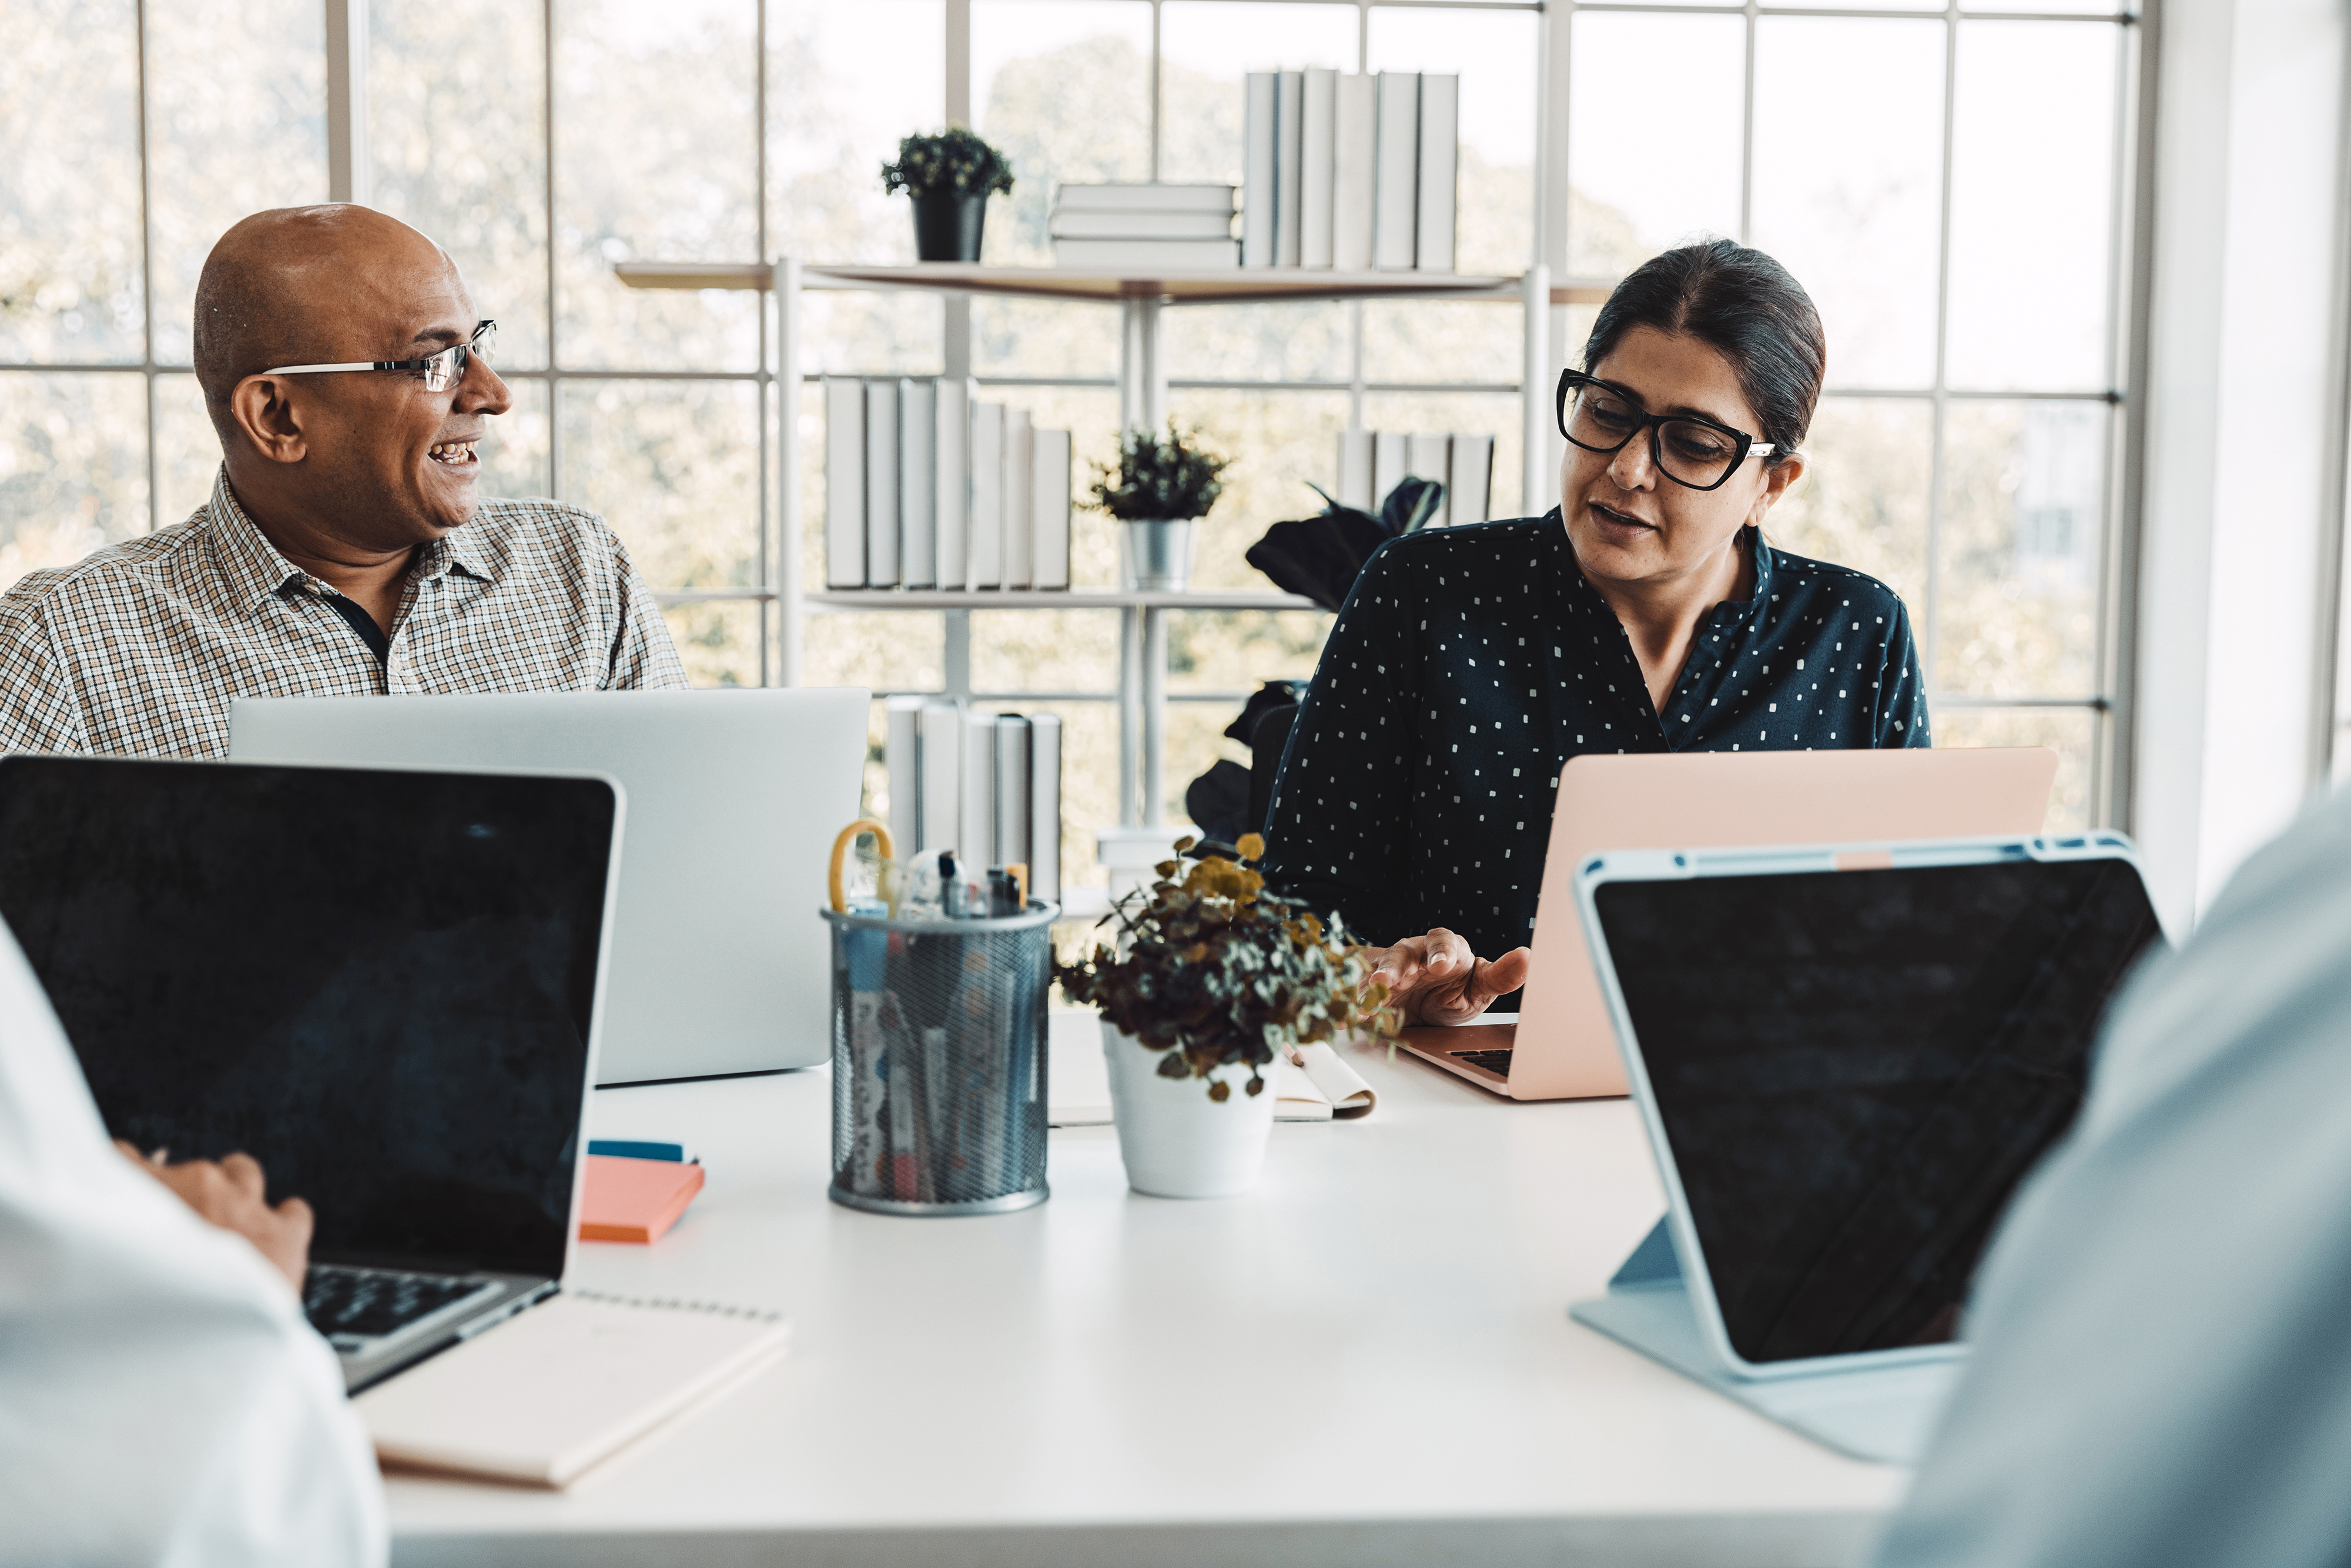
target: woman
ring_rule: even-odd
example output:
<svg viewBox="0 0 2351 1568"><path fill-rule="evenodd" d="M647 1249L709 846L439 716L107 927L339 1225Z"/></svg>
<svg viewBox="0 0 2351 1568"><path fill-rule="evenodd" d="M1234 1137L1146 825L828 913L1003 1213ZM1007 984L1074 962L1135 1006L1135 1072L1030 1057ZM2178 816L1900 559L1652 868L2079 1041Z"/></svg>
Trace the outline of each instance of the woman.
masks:
<svg viewBox="0 0 2351 1568"><path fill-rule="evenodd" d="M1269 813L1268 876L1280 887L1344 917L1411 1022L1460 1022L1522 985L1560 766L1580 753L1903 747L1930 744L1918 665L1901 600L1874 578L1771 549L1761 535L1766 515L1807 467L1800 449L1821 388L1826 349L1817 312L1796 280L1764 253L1719 240L1664 253L1629 275L1601 309L1583 353L1587 372L1566 371L1557 393L1565 449L1560 508L1541 517L1411 534L1381 548L1365 565L1332 632L1288 747Z"/></svg>

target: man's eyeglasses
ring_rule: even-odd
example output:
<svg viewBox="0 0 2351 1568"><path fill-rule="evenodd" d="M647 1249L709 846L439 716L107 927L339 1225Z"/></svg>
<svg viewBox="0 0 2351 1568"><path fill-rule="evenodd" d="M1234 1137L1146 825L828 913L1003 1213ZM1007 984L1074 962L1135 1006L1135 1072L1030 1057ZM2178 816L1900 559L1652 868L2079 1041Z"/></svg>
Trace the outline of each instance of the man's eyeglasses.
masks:
<svg viewBox="0 0 2351 1568"><path fill-rule="evenodd" d="M495 363L496 321L486 319L478 323L471 340L422 359L410 361L323 363L277 367L261 373L284 374L342 371L398 371L421 372L427 392L443 392L463 381L470 359L479 357L485 364Z"/></svg>
<svg viewBox="0 0 2351 1568"><path fill-rule="evenodd" d="M1653 465L1667 477L1686 487L1707 491L1721 486L1748 457L1771 455L1777 447L1724 425L1691 415L1648 414L1622 389L1571 369L1562 373L1557 394L1557 417L1562 434L1578 448L1612 455L1646 430Z"/></svg>

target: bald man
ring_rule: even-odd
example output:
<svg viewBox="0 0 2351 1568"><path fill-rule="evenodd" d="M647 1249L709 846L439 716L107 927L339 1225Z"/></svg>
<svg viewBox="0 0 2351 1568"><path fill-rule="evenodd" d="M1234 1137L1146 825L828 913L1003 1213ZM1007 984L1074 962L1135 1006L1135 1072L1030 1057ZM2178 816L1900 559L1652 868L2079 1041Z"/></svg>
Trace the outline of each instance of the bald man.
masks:
<svg viewBox="0 0 2351 1568"><path fill-rule="evenodd" d="M186 521L99 551L69 568L28 573L0 601L0 749L219 759L227 756L229 702L236 696L682 688L687 681L654 600L617 538L597 514L552 501L479 499L477 445L510 398L490 362L493 324L480 320L454 261L423 234L363 206L331 205L262 212L237 223L214 247L201 276L194 309L194 366L225 458L208 501Z"/></svg>

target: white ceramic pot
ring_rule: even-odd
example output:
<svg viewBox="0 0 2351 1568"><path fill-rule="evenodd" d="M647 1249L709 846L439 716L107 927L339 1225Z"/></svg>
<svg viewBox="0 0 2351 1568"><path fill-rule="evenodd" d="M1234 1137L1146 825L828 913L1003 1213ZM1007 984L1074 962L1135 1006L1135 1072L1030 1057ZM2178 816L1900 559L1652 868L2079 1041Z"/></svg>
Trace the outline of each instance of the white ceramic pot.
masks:
<svg viewBox="0 0 2351 1568"><path fill-rule="evenodd" d="M1122 1159L1133 1190L1154 1196L1181 1198L1216 1198L1249 1192L1258 1181L1273 1119L1275 1096L1270 1063L1264 1071L1265 1089L1254 1098L1245 1092L1250 1069L1238 1063L1219 1069L1212 1080L1161 1078L1156 1070L1166 1053L1148 1050L1104 1019L1102 1028L1110 1089ZM1209 1084L1217 1078L1231 1083L1230 1094L1221 1103L1208 1098Z"/></svg>

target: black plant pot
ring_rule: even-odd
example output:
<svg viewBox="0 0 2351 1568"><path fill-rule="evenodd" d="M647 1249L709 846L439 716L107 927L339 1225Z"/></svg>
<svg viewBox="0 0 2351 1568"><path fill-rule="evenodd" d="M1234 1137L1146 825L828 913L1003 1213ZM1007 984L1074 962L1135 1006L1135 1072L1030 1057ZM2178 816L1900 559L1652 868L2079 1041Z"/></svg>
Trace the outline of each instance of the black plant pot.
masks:
<svg viewBox="0 0 2351 1568"><path fill-rule="evenodd" d="M978 262L987 195L948 190L912 197L919 261L927 262Z"/></svg>

